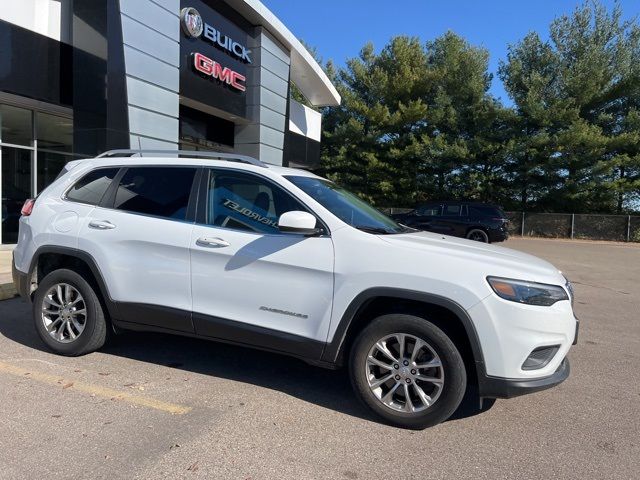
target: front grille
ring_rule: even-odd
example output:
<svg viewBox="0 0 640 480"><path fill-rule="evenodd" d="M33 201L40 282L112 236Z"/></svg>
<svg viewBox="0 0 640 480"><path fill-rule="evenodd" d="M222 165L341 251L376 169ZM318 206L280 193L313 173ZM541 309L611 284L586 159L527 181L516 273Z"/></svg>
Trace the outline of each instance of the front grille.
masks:
<svg viewBox="0 0 640 480"><path fill-rule="evenodd" d="M534 370L542 368L548 364L559 350L559 345L540 347L533 350L525 361L522 366L522 370Z"/></svg>

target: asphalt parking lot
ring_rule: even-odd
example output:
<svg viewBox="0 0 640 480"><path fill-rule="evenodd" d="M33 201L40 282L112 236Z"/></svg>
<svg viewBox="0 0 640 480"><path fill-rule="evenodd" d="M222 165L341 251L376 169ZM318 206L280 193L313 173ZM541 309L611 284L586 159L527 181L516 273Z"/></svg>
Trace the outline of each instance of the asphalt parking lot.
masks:
<svg viewBox="0 0 640 480"><path fill-rule="evenodd" d="M581 242L512 239L504 245L549 259L574 281L581 327L579 344L570 351L572 376L557 388L525 397L499 401L482 413L463 408L453 420L419 433L378 424L354 400L346 374L315 368L290 358L198 340L160 335L127 334L100 352L79 358L64 358L48 353L32 328L29 306L18 299L0 302L0 479L107 478L111 479L186 478L249 479L353 479L384 478L395 479L454 478L495 479L576 478L638 479L640 473L640 246Z"/></svg>

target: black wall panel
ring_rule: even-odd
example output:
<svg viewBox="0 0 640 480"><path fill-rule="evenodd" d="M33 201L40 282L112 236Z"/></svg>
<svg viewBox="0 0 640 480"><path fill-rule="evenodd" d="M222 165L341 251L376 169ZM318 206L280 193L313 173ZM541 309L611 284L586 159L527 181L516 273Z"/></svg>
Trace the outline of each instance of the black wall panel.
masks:
<svg viewBox="0 0 640 480"><path fill-rule="evenodd" d="M74 117L74 152L92 155L111 149L122 148L129 148L129 133L124 60L124 53L119 2L108 0L95 0L88 2L75 1L73 5L73 72L74 84L73 95Z"/></svg>
<svg viewBox="0 0 640 480"><path fill-rule="evenodd" d="M72 107L73 100L72 47L31 31L4 21L0 20L0 90L10 93L54 104Z"/></svg>

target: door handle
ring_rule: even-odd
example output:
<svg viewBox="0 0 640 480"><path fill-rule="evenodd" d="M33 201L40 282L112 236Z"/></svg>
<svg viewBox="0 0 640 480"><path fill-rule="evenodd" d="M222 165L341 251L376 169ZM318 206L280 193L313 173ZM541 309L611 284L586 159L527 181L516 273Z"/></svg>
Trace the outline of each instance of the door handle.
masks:
<svg viewBox="0 0 640 480"><path fill-rule="evenodd" d="M196 243L201 246L219 248L226 247L230 246L230 243L218 237L201 237L197 239Z"/></svg>
<svg viewBox="0 0 640 480"><path fill-rule="evenodd" d="M117 226L107 220L94 220L89 222L89 227L94 229L103 230L113 229Z"/></svg>

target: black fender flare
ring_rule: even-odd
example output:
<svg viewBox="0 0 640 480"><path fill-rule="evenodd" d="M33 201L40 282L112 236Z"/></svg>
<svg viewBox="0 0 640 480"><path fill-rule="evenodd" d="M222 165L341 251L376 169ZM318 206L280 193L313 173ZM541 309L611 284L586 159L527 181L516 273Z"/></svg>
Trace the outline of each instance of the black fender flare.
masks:
<svg viewBox="0 0 640 480"><path fill-rule="evenodd" d="M467 335L479 379L485 376L485 364L479 338L475 327L467 311L458 303L448 298L439 295L404 289L385 287L375 287L363 291L354 298L345 311L339 323L331 341L327 343L322 356L322 361L333 363L338 363L346 338L347 333L352 322L359 311L374 299L382 297L389 297L404 300L409 300L436 305L447 309L453 313L461 322Z"/></svg>
<svg viewBox="0 0 640 480"><path fill-rule="evenodd" d="M73 248L69 247L45 245L37 248L33 255L30 265L28 275L28 279L32 278L39 261L41 255L46 254L57 254L75 258L81 261L87 265L96 281L103 300L107 308L111 318L118 318L117 303L112 299L102 274L94 258L86 252ZM30 296L27 300L30 301Z"/></svg>

